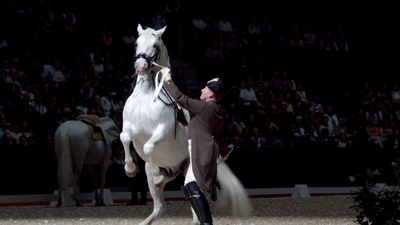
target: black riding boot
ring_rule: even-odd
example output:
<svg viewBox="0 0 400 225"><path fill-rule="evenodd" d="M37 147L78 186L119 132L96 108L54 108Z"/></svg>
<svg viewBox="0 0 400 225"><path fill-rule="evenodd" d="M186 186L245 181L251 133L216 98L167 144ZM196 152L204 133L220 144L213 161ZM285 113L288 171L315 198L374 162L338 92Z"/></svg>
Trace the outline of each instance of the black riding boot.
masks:
<svg viewBox="0 0 400 225"><path fill-rule="evenodd" d="M212 218L210 208L206 198L202 192L195 181L189 183L185 186L181 186L184 195L191 205L195 212L202 225L212 225Z"/></svg>

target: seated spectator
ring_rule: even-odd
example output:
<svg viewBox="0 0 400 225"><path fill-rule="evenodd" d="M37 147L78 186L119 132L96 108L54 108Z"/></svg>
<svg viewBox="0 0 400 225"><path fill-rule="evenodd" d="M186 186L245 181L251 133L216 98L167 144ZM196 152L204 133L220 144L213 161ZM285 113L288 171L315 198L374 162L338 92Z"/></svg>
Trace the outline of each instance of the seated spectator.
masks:
<svg viewBox="0 0 400 225"><path fill-rule="evenodd" d="M379 127L379 132L381 141L384 147L385 146L393 146L393 139L394 133L391 125L389 121L387 120L385 120L383 124L383 126Z"/></svg>
<svg viewBox="0 0 400 225"><path fill-rule="evenodd" d="M279 38L278 40L274 42L273 47L274 50L280 53L277 54L281 56L286 56L286 53L287 55L289 48L289 44L285 41L285 37L282 33L280 36L279 34Z"/></svg>
<svg viewBox="0 0 400 225"><path fill-rule="evenodd" d="M243 109L248 113L252 113L254 114L257 110L258 100L255 93L254 89L252 87L252 82L248 81L246 82L245 83L245 88L241 89L239 95L239 100L241 104L242 109Z"/></svg>
<svg viewBox="0 0 400 225"><path fill-rule="evenodd" d="M13 124L12 129L10 133L16 142L19 143L19 139L22 135L23 137L23 135L20 130L20 125L16 124Z"/></svg>
<svg viewBox="0 0 400 225"><path fill-rule="evenodd" d="M347 126L344 121L344 118L339 118L338 120L338 124L334 126L334 130L335 134L336 137L340 137L342 135L340 134L345 134L345 135L347 138L351 136L351 135L347 127Z"/></svg>
<svg viewBox="0 0 400 225"><path fill-rule="evenodd" d="M235 119L232 123L232 125L236 133L241 134L243 129L246 127L245 123L242 121L241 116L242 115L238 114L236 116L235 114Z"/></svg>
<svg viewBox="0 0 400 225"><path fill-rule="evenodd" d="M285 85L279 74L279 71L274 71L271 78L270 77L269 82L272 86L270 87L273 87L275 82L278 84L279 90L281 90L281 92L284 88L285 90Z"/></svg>
<svg viewBox="0 0 400 225"><path fill-rule="evenodd" d="M4 110L4 105L1 105L0 103L0 119L6 119L6 114Z"/></svg>
<svg viewBox="0 0 400 225"><path fill-rule="evenodd" d="M266 108L268 111L277 110L278 110L280 105L281 101L280 101L276 99L274 94L269 94L271 95L267 95L269 96L269 100L267 100L266 104Z"/></svg>
<svg viewBox="0 0 400 225"><path fill-rule="evenodd" d="M262 39L266 39L270 38L269 35L272 31L272 26L270 22L268 20L267 16L263 15L260 24L259 22L260 31L260 35Z"/></svg>
<svg viewBox="0 0 400 225"><path fill-rule="evenodd" d="M287 71L283 71L283 85L286 90L287 88L287 84L290 83L291 85L290 91L291 90L295 92L297 90L297 86L296 83L291 77Z"/></svg>
<svg viewBox="0 0 400 225"><path fill-rule="evenodd" d="M257 17L253 16L252 19L248 25L248 33L251 35L260 34L260 28L259 24L257 20Z"/></svg>
<svg viewBox="0 0 400 225"><path fill-rule="evenodd" d="M320 144L320 133L318 129L315 129L315 126L311 125L309 128L308 142L311 148L317 148Z"/></svg>
<svg viewBox="0 0 400 225"><path fill-rule="evenodd" d="M326 129L330 132L328 132L329 137L335 137L334 126L330 123L329 122L329 117L327 116L323 116L322 119L322 123L320 127L320 132L322 133L323 128L324 129Z"/></svg>
<svg viewBox="0 0 400 225"><path fill-rule="evenodd" d="M344 36L345 35L341 34L340 33L338 41L337 39L336 41L337 47L338 52L343 53L348 53L349 51L349 49L347 41L345 41Z"/></svg>
<svg viewBox="0 0 400 225"><path fill-rule="evenodd" d="M281 124L280 117L278 115L278 110L271 110L269 115L267 116L267 120L266 124L267 128L268 126L272 126L276 131L280 131L281 129Z"/></svg>
<svg viewBox="0 0 400 225"><path fill-rule="evenodd" d="M126 49L126 55L129 56L133 56L133 54L135 51L135 47L136 39L133 34L132 29L128 28L126 33L122 38L123 42L125 46L124 49Z"/></svg>
<svg viewBox="0 0 400 225"><path fill-rule="evenodd" d="M290 45L289 49L291 53L294 57L302 57L302 53L304 49L304 44L303 39L301 39L298 33L294 33L293 35L294 35L292 39L289 41Z"/></svg>
<svg viewBox="0 0 400 225"><path fill-rule="evenodd" d="M260 143L260 148L272 148L274 145L275 141L279 139L278 135L276 134L276 130L272 125L268 125L266 134L262 137L261 136ZM265 144L264 142L263 138L264 140L265 138Z"/></svg>
<svg viewBox="0 0 400 225"><path fill-rule="evenodd" d="M225 13L224 12L223 17L218 23L218 29L223 32L226 33L228 33L233 32L233 28L231 23L228 19L228 15Z"/></svg>
<svg viewBox="0 0 400 225"><path fill-rule="evenodd" d="M207 25L201 17L201 15L199 11L198 13L197 11L196 16L192 21L192 24L195 30L196 29L198 31L201 37L204 37L203 31L206 30L207 26Z"/></svg>
<svg viewBox="0 0 400 225"><path fill-rule="evenodd" d="M295 117L293 112L291 112L287 111L287 105L282 103L280 109L278 113L278 117L280 122L281 132L283 132L283 135L288 138L293 135L291 128L292 124L293 126L294 119Z"/></svg>
<svg viewBox="0 0 400 225"><path fill-rule="evenodd" d="M8 122L5 118L2 118L0 122L0 138L6 133L11 133L11 131L9 129L10 124ZM0 140L1 142L1 138Z"/></svg>
<svg viewBox="0 0 400 225"><path fill-rule="evenodd" d="M256 142L256 146L258 149L261 145L260 144L260 140L262 136L260 135L259 130L257 127L253 127L252 134L251 133L251 138L254 142L255 144Z"/></svg>
<svg viewBox="0 0 400 225"><path fill-rule="evenodd" d="M391 97L393 105L395 110L399 111L400 109L400 83L395 83L392 91L391 92Z"/></svg>
<svg viewBox="0 0 400 225"><path fill-rule="evenodd" d="M17 143L16 141L9 132L2 134L0 141L1 141L1 150L5 150L12 147L17 147Z"/></svg>
<svg viewBox="0 0 400 225"><path fill-rule="evenodd" d="M212 13L208 13L206 18L205 21L206 25L207 23L207 28L208 34L212 34L211 35L215 33L218 29L218 25L216 21L215 21L213 16Z"/></svg>
<svg viewBox="0 0 400 225"><path fill-rule="evenodd" d="M100 56L96 56L94 60L94 63L92 64L94 71L95 76L100 76L104 73L105 69L104 65Z"/></svg>
<svg viewBox="0 0 400 225"><path fill-rule="evenodd" d="M294 113L293 114L294 117L295 115L295 114L292 103L292 95L290 93L286 93L284 97L284 100L280 103L282 104L286 104L287 109L285 110L288 112Z"/></svg>
<svg viewBox="0 0 400 225"><path fill-rule="evenodd" d="M21 124L21 132L26 138L30 138L29 137L33 136L33 132L31 127L30 126L30 125L27 120L23 120Z"/></svg>
<svg viewBox="0 0 400 225"><path fill-rule="evenodd" d="M337 147L340 148L347 148L348 141L347 137L345 133L341 133L338 137L340 137L336 139L338 139L338 143Z"/></svg>
<svg viewBox="0 0 400 225"><path fill-rule="evenodd" d="M277 148L281 148L285 147L285 145L282 140L279 139L274 142L274 146L272 147Z"/></svg>
<svg viewBox="0 0 400 225"><path fill-rule="evenodd" d="M310 24L307 28L307 31L303 33L304 45L305 48L311 50L316 48L317 44L317 38L315 34L312 29L312 27Z"/></svg>
<svg viewBox="0 0 400 225"><path fill-rule="evenodd" d="M395 149L398 149L399 148L400 140L400 133L399 129L395 129L393 135L393 146L391 146Z"/></svg>
<svg viewBox="0 0 400 225"><path fill-rule="evenodd" d="M17 143L21 150L27 150L28 144L27 138L26 137L22 135L23 136L20 136Z"/></svg>
<svg viewBox="0 0 400 225"><path fill-rule="evenodd" d="M5 78L5 83L10 86L11 90L11 91L20 93L22 92L22 88L20 82L18 80L18 69L17 71L14 67L13 69L12 67L10 76L9 76Z"/></svg>
<svg viewBox="0 0 400 225"><path fill-rule="evenodd" d="M303 85L300 83L298 83L296 87L296 93L300 95L300 100L306 103L309 103L309 100L308 100L306 91L303 90Z"/></svg>
<svg viewBox="0 0 400 225"><path fill-rule="evenodd" d="M380 125L382 124L383 116L381 111L378 111L376 110L374 105L373 104L369 104L368 112L367 110L365 113L366 119L369 120L370 118L374 120L374 122L376 125Z"/></svg>
<svg viewBox="0 0 400 225"><path fill-rule="evenodd" d="M386 111L386 106L389 102L384 100L382 93L383 92L378 91L375 93L375 97L374 95L371 100L371 104L373 104L376 110L382 112Z"/></svg>
<svg viewBox="0 0 400 225"><path fill-rule="evenodd" d="M55 60L52 69L50 70L50 74L52 78L52 81L56 83L64 83L66 81L62 72L60 69L60 65L59 60Z"/></svg>
<svg viewBox="0 0 400 225"><path fill-rule="evenodd" d="M339 123L337 115L333 112L333 107L329 105L326 110L326 113L323 115L326 116L329 118L329 123L333 125L334 126L338 125Z"/></svg>
<svg viewBox="0 0 400 225"><path fill-rule="evenodd" d="M279 82L274 81L272 84L272 85L269 91L270 93L270 95L274 95L275 100L280 102L283 101L283 92L281 88L278 83Z"/></svg>
<svg viewBox="0 0 400 225"><path fill-rule="evenodd" d="M8 60L4 60L3 63L2 67L0 69L0 74L1 78L5 81L6 78L10 76L10 71L9 64Z"/></svg>
<svg viewBox="0 0 400 225"><path fill-rule="evenodd" d="M296 121L296 122L293 127L294 139L294 143L296 147L308 147L308 142L307 138L309 134L308 135L308 131L306 128L305 124L303 124L303 120L302 116L299 115L295 117Z"/></svg>
<svg viewBox="0 0 400 225"><path fill-rule="evenodd" d="M365 128L368 135L367 140L371 143L376 147L380 148L384 148L383 147L382 139L379 132L379 129L375 122L373 118L371 118L368 120L368 124Z"/></svg>
<svg viewBox="0 0 400 225"><path fill-rule="evenodd" d="M298 92L296 92L294 96L294 100L292 104L293 110L296 116L297 115L302 115L305 110L306 110L307 106L307 104L303 101L301 101L301 98Z"/></svg>
<svg viewBox="0 0 400 225"><path fill-rule="evenodd" d="M328 31L322 39L320 39L319 44L319 49L322 51L328 51L326 52L333 51L338 51L337 45L334 39L332 38L331 34L332 33Z"/></svg>
<svg viewBox="0 0 400 225"><path fill-rule="evenodd" d="M321 136L320 143L322 148L333 148L334 146L334 140L332 136L330 136L328 128L323 128L325 129L321 129Z"/></svg>
<svg viewBox="0 0 400 225"><path fill-rule="evenodd" d="M251 148L253 145L253 141L251 137L250 129L248 127L244 127L242 130L241 134L240 135L240 139L243 140L247 148Z"/></svg>
<svg viewBox="0 0 400 225"><path fill-rule="evenodd" d="M157 13L157 15L152 19L151 24L153 29L156 30L162 29L163 27L167 26L167 23L164 17L163 18L163 13L160 9Z"/></svg>
<svg viewBox="0 0 400 225"><path fill-rule="evenodd" d="M224 56L221 50L218 46L218 44L217 42L213 42L212 46L208 47L205 53L205 55L206 59L211 60L215 63L217 63L224 59Z"/></svg>
<svg viewBox="0 0 400 225"><path fill-rule="evenodd" d="M318 94L315 94L313 99L311 103L310 110L311 111L315 112L315 113L318 117L323 115L324 113L324 108L321 102L320 98Z"/></svg>
<svg viewBox="0 0 400 225"><path fill-rule="evenodd" d="M240 137L239 135L235 135L232 140L232 142L228 145L228 149L231 151L240 149L241 148L240 145Z"/></svg>

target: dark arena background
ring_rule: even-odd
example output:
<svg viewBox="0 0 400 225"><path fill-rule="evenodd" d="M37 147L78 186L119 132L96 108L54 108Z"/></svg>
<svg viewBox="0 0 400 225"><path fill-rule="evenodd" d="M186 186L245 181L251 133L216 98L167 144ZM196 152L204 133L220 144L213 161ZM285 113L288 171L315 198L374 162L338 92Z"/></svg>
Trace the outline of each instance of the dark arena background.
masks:
<svg viewBox="0 0 400 225"><path fill-rule="evenodd" d="M309 187L353 187L363 185L349 181L349 176L364 174L367 168L379 170L381 174L375 182L397 185L391 164L399 158L400 120L399 36L395 34L398 26L400 1L396 0L376 1L307 1L296 3L281 1L245 1L240 3L211 1L122 1L93 1L12 0L0 2L0 141L0 196L53 194L57 187L57 162L55 157L53 139L56 128L66 121L75 119L80 112L111 117L121 129L121 114L135 71L132 64L134 45L125 41L137 38L137 26L168 26L162 38L168 50L174 79L185 94L197 99L206 81L214 77L222 77L227 87L221 103L225 120L221 135L232 152L227 163L248 190L291 188L298 184L305 184ZM130 192L147 180L139 178L128 179L123 169L123 152L118 141L113 144L113 153L105 187L113 192ZM93 189L88 169L84 167L79 184L81 193L91 193ZM183 175L166 185L165 191L179 191L183 181ZM243 89L253 90L256 98L250 100L240 94ZM197 17L206 23L205 29L195 27L192 22ZM232 29L224 30L219 24L223 20L230 22ZM111 109L104 106L103 101L113 102ZM0 202L0 206L9 206L14 204Z"/></svg>

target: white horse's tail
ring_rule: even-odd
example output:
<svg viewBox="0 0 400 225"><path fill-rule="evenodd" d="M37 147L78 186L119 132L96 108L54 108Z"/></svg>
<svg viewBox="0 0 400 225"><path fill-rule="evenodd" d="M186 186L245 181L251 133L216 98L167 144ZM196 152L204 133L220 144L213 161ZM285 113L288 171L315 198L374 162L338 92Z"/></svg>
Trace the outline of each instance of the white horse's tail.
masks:
<svg viewBox="0 0 400 225"><path fill-rule="evenodd" d="M60 157L61 157L59 168L60 174L59 172L61 185L60 184L61 190L58 191L64 191L68 188L70 181L74 184L75 184L75 180L73 170L72 172L72 167L71 150L70 139L66 129L65 127L60 129L59 137L60 141L61 152Z"/></svg>
<svg viewBox="0 0 400 225"><path fill-rule="evenodd" d="M222 199L224 200L228 198L231 202L232 210L233 215L236 215L242 217L247 217L251 216L252 208L246 191L243 186L238 179L231 170L226 163L221 162L218 165L217 179L221 187Z"/></svg>

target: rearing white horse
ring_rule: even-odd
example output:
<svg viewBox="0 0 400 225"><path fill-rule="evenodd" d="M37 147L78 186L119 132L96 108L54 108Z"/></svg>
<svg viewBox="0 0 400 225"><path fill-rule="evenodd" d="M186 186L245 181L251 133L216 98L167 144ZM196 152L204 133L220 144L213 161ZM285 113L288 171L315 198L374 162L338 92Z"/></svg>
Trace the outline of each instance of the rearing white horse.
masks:
<svg viewBox="0 0 400 225"><path fill-rule="evenodd" d="M139 35L137 42L135 67L137 75L137 78L134 90L127 100L123 112L123 129L120 137L124 147L126 164L125 167L126 174L130 177L136 176L137 167L134 163L129 149L129 145L132 140L135 149L140 157L146 162L145 168L150 192L154 202L154 208L152 214L141 223L142 225L151 223L162 214L166 206L162 191L166 183L176 178L179 173L186 174L189 162L189 158L187 136L187 127L178 122L176 116L176 105L167 92L161 89L157 101L153 101L155 93L157 81L154 74L161 69L159 65L170 68L168 53L161 37L167 27L157 30L149 28L144 30L139 23L137 30ZM244 216L249 215L250 211L250 205L248 201L246 193L243 187L225 163L220 163L218 167L218 174L223 174L223 176L218 175L217 179L220 183L221 187L228 195L231 199L234 212ZM197 216L193 213L193 224L200 224Z"/></svg>

